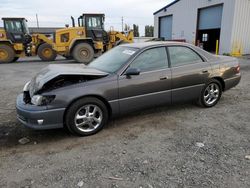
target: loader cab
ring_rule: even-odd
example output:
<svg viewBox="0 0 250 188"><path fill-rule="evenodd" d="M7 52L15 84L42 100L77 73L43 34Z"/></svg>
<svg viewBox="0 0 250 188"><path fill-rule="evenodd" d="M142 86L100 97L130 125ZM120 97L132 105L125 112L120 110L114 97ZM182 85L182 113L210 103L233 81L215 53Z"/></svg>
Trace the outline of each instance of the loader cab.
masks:
<svg viewBox="0 0 250 188"><path fill-rule="evenodd" d="M14 43L23 43L27 42L27 36L29 36L29 31L26 22L28 21L24 18L2 18L4 24L4 28L8 39Z"/></svg>
<svg viewBox="0 0 250 188"><path fill-rule="evenodd" d="M103 14L82 14L78 19L78 23L80 27L85 27L86 33L86 37L92 38L92 39L96 41L100 41L107 42L108 40L108 35L106 31L104 29L104 25L105 15Z"/></svg>

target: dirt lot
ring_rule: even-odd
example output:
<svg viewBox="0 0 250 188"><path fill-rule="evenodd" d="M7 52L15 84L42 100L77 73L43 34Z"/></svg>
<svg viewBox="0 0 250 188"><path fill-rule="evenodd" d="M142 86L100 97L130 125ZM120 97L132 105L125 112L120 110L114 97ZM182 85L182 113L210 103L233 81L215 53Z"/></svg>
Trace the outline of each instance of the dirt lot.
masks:
<svg viewBox="0 0 250 188"><path fill-rule="evenodd" d="M25 82L29 80L35 73L48 64L32 59L27 59L17 63L0 65L0 173L0 187L146 187L150 188L157 187L250 187L250 161L244 157L250 154L250 60L241 60L242 70L242 81L238 86L225 93L216 107L208 109L201 108L191 104L178 105L139 112L110 122L104 130L94 136L80 138L69 135L66 130L33 131L23 127L16 121L15 98L21 91ZM24 145L19 144L18 140L24 137L28 138L30 142ZM54 63L73 63L65 60L59 60Z"/></svg>

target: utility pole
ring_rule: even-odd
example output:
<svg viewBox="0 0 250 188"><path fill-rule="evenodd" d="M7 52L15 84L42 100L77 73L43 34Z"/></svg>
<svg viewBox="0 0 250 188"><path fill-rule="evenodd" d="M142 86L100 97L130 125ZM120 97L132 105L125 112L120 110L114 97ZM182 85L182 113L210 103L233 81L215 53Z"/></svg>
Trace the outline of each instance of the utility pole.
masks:
<svg viewBox="0 0 250 188"><path fill-rule="evenodd" d="M124 20L122 16L122 33L124 31L124 27L123 22Z"/></svg>
<svg viewBox="0 0 250 188"><path fill-rule="evenodd" d="M37 27L38 29L39 27L38 15L36 14Z"/></svg>

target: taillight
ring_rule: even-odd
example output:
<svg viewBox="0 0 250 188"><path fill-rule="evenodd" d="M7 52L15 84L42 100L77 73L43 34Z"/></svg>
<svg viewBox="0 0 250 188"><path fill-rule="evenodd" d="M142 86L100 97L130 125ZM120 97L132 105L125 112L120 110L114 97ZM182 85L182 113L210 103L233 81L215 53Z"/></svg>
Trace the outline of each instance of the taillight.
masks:
<svg viewBox="0 0 250 188"><path fill-rule="evenodd" d="M239 64L236 68L236 72L239 73L240 73L240 66Z"/></svg>

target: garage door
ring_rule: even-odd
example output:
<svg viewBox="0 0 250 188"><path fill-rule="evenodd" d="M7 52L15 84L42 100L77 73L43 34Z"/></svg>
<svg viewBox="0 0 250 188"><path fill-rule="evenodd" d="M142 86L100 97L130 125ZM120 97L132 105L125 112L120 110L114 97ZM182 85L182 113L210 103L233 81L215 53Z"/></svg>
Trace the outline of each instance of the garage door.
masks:
<svg viewBox="0 0 250 188"><path fill-rule="evenodd" d="M210 29L214 29L221 28L222 13L223 7L222 5L218 5L220 6L215 6L207 8L201 9L200 8L199 17L199 24L198 29L201 30Z"/></svg>
<svg viewBox="0 0 250 188"><path fill-rule="evenodd" d="M170 16L160 17L159 20L159 34L160 38L164 38L166 40L171 40L172 38L172 23L173 17L172 15Z"/></svg>

